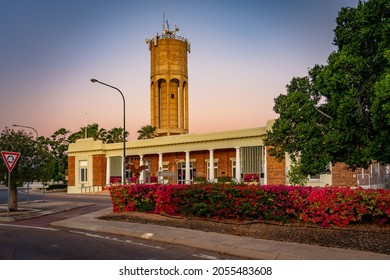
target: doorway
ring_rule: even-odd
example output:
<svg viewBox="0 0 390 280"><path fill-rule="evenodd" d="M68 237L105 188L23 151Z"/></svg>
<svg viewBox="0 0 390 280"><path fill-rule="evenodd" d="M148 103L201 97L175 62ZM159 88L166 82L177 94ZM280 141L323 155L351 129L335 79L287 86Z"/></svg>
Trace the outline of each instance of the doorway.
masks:
<svg viewBox="0 0 390 280"><path fill-rule="evenodd" d="M190 178L187 179L186 176L186 162L179 162L178 165L178 173L177 171L178 179L177 177L178 184L186 184L186 182L193 183L193 180L196 175L196 173L195 162L190 162Z"/></svg>

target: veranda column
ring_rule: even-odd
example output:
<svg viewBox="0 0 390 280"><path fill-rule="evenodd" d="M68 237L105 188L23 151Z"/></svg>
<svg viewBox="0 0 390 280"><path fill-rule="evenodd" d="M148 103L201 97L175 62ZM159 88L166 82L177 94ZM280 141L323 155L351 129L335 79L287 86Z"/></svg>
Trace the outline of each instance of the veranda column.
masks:
<svg viewBox="0 0 390 280"><path fill-rule="evenodd" d="M236 148L236 171L235 178L237 182L240 182L241 180L241 161L240 152L240 148L238 148L240 147Z"/></svg>
<svg viewBox="0 0 390 280"><path fill-rule="evenodd" d="M214 150L209 150L209 180L210 182L214 182L215 181L214 166Z"/></svg>
<svg viewBox="0 0 390 280"><path fill-rule="evenodd" d="M111 175L111 158L109 157L107 157L106 164L106 185L110 185L111 183L110 179Z"/></svg>
<svg viewBox="0 0 390 280"><path fill-rule="evenodd" d="M185 177L186 177L185 180L185 184L189 184L191 183L190 172L190 152L186 152L186 160Z"/></svg>
<svg viewBox="0 0 390 280"><path fill-rule="evenodd" d="M143 169L140 173L140 175L139 179L140 183L144 183L145 177L144 175L145 173ZM143 166L144 164L143 155L140 155L140 163L139 167Z"/></svg>
<svg viewBox="0 0 390 280"><path fill-rule="evenodd" d="M163 170L163 154L161 153L157 154L159 155L158 166L158 172L164 171ZM162 183L163 177L161 176L158 177L158 182L161 183Z"/></svg>
<svg viewBox="0 0 390 280"><path fill-rule="evenodd" d="M264 147L264 185L267 185L267 172L268 174L267 170L268 166L267 165L267 147Z"/></svg>

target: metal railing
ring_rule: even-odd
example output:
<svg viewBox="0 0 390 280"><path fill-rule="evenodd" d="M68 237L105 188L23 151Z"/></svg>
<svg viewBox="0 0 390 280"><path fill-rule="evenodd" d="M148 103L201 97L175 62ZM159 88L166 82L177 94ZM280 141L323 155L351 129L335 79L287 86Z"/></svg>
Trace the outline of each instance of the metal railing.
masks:
<svg viewBox="0 0 390 280"><path fill-rule="evenodd" d="M357 183L359 187L371 189L390 189L390 174L384 173L371 173L373 174L368 173L364 174L365 173L361 174L357 174Z"/></svg>
<svg viewBox="0 0 390 280"><path fill-rule="evenodd" d="M85 186L83 183L81 186L81 192L82 194L84 189L84 193L99 192L103 191L102 190L102 186Z"/></svg>

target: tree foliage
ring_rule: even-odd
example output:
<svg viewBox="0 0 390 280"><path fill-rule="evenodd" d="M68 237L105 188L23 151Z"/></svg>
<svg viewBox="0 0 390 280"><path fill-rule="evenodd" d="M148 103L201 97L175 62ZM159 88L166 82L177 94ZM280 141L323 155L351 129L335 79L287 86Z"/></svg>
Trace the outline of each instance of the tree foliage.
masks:
<svg viewBox="0 0 390 280"><path fill-rule="evenodd" d="M11 181L11 210L17 210L17 187L21 187L28 182L32 182L65 181L68 167L68 158L67 153L69 144L74 143L77 139L84 138L85 136L94 138L96 140L101 140L105 143L114 143L123 142L123 128L113 128L108 131L95 123L81 128L78 132L72 133L64 128L60 128L49 137L42 136L35 138L30 134L28 134L23 130L16 131L7 127L0 133L0 150L5 151L20 152L21 156L12 172ZM7 182L7 177L8 172L5 164L0 164L0 180Z"/></svg>
<svg viewBox="0 0 390 280"><path fill-rule="evenodd" d="M42 138L34 139L31 134L27 134L22 130L16 131L7 127L0 133L0 151L20 152L20 157L11 174L10 189L10 210L17 210L17 187L21 187L24 183L36 181L47 182L50 178L51 172L53 165L53 160L50 154L48 146ZM0 164L0 171L1 177L5 179L8 173L7 168L5 164Z"/></svg>
<svg viewBox="0 0 390 280"><path fill-rule="evenodd" d="M308 180L308 176L306 174L302 173L302 169L301 168L300 163L299 161L292 165L291 165L287 175L288 180L289 184L297 186L305 186Z"/></svg>
<svg viewBox="0 0 390 280"><path fill-rule="evenodd" d="M139 133L138 140L147 139L151 139L156 137L157 136L156 131L157 128L151 125L144 125L146 126L143 126L137 131L138 135Z"/></svg>
<svg viewBox="0 0 390 280"><path fill-rule="evenodd" d="M68 166L68 160L67 153L69 142L69 137L70 131L64 128L60 128L52 134L50 138L46 138L45 140L49 147L52 156L54 161L54 165L51 174L51 178L55 181L65 181L65 177L67 172Z"/></svg>
<svg viewBox="0 0 390 280"><path fill-rule="evenodd" d="M390 0L371 0L366 2L360 2L356 8L341 8L337 18L337 26L334 31L334 44L338 49L328 56L328 64L324 66L316 65L309 71L307 76L298 78L294 77L287 87L287 94L279 95L275 100L274 111L280 115L272 127L272 131L268 131L265 140L265 145L272 146L270 153L280 158L284 156L286 152L290 154L294 163L300 159L300 170L305 174L316 174L324 172L330 162L346 162L350 168L367 167L373 160L385 164L390 164L390 26Z"/></svg>
<svg viewBox="0 0 390 280"><path fill-rule="evenodd" d="M102 140L104 144L105 143L116 143L123 142L123 128L112 128L112 129L108 131L104 128L99 128L99 124L95 123L94 124L90 124L85 127L81 127L80 130L71 134L68 139L69 143L74 143L77 139L88 138L92 138L95 140ZM129 136L128 135L128 132L126 130L125 137Z"/></svg>

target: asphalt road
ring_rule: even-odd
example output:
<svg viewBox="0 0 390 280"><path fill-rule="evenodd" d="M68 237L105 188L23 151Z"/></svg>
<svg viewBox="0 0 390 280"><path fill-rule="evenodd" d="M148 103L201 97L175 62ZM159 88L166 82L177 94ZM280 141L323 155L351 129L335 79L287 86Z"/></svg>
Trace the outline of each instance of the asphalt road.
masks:
<svg viewBox="0 0 390 280"><path fill-rule="evenodd" d="M186 247L134 239L118 236L80 231L67 230L9 224L0 224L0 259L5 260L194 260L217 259L226 259L226 257L213 253Z"/></svg>
<svg viewBox="0 0 390 280"><path fill-rule="evenodd" d="M20 188L18 191L18 202L22 202L36 200L40 200L44 199L47 194L40 191L34 191L30 189L28 193L26 188ZM7 204L8 202L8 190L9 189L1 187L3 188L0 188L0 204Z"/></svg>
<svg viewBox="0 0 390 280"><path fill-rule="evenodd" d="M175 245L115 235L110 235L76 230L52 228L49 223L56 221L70 218L110 207L111 203L109 196L85 194L77 195L70 195L63 193L46 193L45 200L88 202L92 205L58 213L14 222L6 224L0 224L0 259L5 260L195 260L234 259L238 258L198 249ZM18 201L26 201L26 195L25 190L21 189L18 194ZM29 199L42 199L42 195L35 192L29 195ZM0 194L1 199L6 199L7 190L1 189Z"/></svg>

